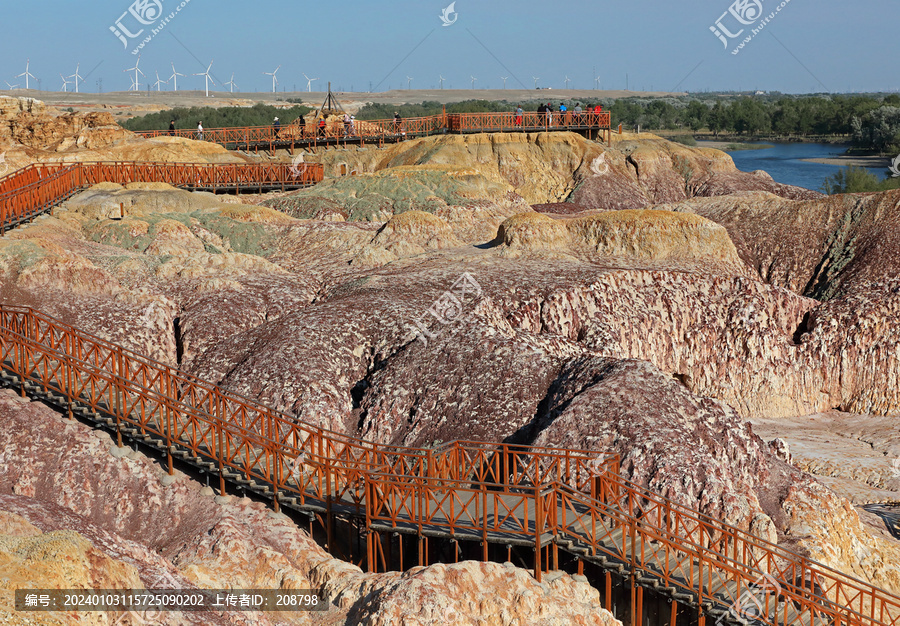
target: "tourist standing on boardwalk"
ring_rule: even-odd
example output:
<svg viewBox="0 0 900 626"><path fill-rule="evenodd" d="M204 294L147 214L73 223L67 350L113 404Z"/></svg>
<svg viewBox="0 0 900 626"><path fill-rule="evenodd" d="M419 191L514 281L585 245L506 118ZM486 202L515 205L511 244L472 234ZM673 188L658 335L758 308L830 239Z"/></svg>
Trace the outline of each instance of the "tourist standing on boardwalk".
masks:
<svg viewBox="0 0 900 626"><path fill-rule="evenodd" d="M394 132L399 135L401 131L402 119L399 112L395 112L394 119Z"/></svg>
<svg viewBox="0 0 900 626"><path fill-rule="evenodd" d="M351 134L351 127L352 125L350 115L345 112L343 117L344 133L345 137L350 136Z"/></svg>
<svg viewBox="0 0 900 626"><path fill-rule="evenodd" d="M278 117L275 117L273 123L273 128L275 137L277 137L280 129L280 122Z"/></svg>
<svg viewBox="0 0 900 626"><path fill-rule="evenodd" d="M545 108L547 124L548 127L552 126L553 122L552 107L551 103L548 102Z"/></svg>
<svg viewBox="0 0 900 626"><path fill-rule="evenodd" d="M580 103L576 103L574 110L575 116L575 125L583 125L584 121L583 120L583 110Z"/></svg>
<svg viewBox="0 0 900 626"><path fill-rule="evenodd" d="M515 123L518 127L522 125L523 117L523 110L521 106L517 106L516 112Z"/></svg>
<svg viewBox="0 0 900 626"><path fill-rule="evenodd" d="M167 133L171 136L175 136L175 123L173 119L170 123L169 129L169 133Z"/></svg>
<svg viewBox="0 0 900 626"><path fill-rule="evenodd" d="M201 120L198 124L197 131L197 139L201 141L203 140L203 138L204 130L202 125L202 121Z"/></svg>

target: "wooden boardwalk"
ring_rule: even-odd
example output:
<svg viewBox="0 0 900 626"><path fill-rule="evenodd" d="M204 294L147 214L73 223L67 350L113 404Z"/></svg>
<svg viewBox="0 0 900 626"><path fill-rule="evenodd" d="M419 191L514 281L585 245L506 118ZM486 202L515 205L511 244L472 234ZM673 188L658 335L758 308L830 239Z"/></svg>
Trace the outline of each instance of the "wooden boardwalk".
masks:
<svg viewBox="0 0 900 626"><path fill-rule="evenodd" d="M356 120L350 125L335 123L322 128L310 123L294 123L281 127L267 126L218 128L204 129L202 133L195 129L180 129L173 131L140 131L135 134L146 138L177 137L217 143L231 150L251 151L285 149L292 150L325 147L361 145L383 145L421 137L449 134L561 132L578 132L592 139L601 137L609 141L611 130L611 115L607 112L570 112L550 114L527 112L519 116L512 112L451 114L393 120Z"/></svg>
<svg viewBox="0 0 900 626"><path fill-rule="evenodd" d="M707 617L730 624L763 624L900 626L900 598L678 504L621 478L617 458L583 450L539 449L484 442L453 442L431 450L385 446L317 428L72 327L32 309L0 305L0 378L4 383L81 418L112 429L121 445L126 437L162 451L172 472L176 458L218 478L221 492L240 486L269 500L274 508L289 507L321 516L330 548L335 518L355 518L366 529L366 566L373 572L388 566L383 538L396 534L423 538L480 544L487 560L490 547L525 546L533 548L535 577L558 567L561 554L593 566L631 581L633 598L647 588L699 611L701 626ZM419 549L419 562L427 564L428 554Z"/></svg>

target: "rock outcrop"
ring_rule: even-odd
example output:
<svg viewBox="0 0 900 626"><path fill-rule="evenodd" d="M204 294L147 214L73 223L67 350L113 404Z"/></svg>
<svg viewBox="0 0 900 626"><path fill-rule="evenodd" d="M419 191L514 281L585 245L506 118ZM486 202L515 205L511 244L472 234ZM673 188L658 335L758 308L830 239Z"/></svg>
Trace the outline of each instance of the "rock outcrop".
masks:
<svg viewBox="0 0 900 626"><path fill-rule="evenodd" d="M82 113L62 111L31 98L15 98L0 96L0 171L1 176L36 162L81 161L152 161L175 162L243 162L247 159L236 156L216 144L171 137L149 140L139 139L116 122L111 113L105 112Z"/></svg>

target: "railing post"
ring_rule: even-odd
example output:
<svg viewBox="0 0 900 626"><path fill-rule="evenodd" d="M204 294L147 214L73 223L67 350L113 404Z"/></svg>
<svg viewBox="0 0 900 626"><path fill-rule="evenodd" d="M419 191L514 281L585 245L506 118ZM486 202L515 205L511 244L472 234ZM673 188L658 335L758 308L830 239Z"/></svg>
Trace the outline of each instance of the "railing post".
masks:
<svg viewBox="0 0 900 626"><path fill-rule="evenodd" d="M274 509L276 513L280 512L279 493L278 486L282 473L281 469L282 465L283 454L280 448L276 450L274 448L271 452L273 460L272 464L273 468L271 479L273 487L273 501ZM271 419L271 416L267 415L266 419L268 423ZM271 433L271 428L269 428L269 432ZM271 436L269 438L271 441Z"/></svg>
<svg viewBox="0 0 900 626"><path fill-rule="evenodd" d="M540 491L540 485L534 486L535 498L535 512L534 516L535 532L535 539L534 576L539 584L542 580L542 563L541 559L542 543L541 538L542 534L543 514L543 510Z"/></svg>
<svg viewBox="0 0 900 626"><path fill-rule="evenodd" d="M214 423L218 432L217 443L218 441L218 455L220 495L226 495L226 489L224 471L224 458L225 454L224 433L224 422L221 413L221 396L218 386L213 391L214 413Z"/></svg>
<svg viewBox="0 0 900 626"><path fill-rule="evenodd" d="M114 405L116 423L117 443L119 449L123 447L122 429L121 420L122 416L121 405L121 384L120 380L121 376L123 355L121 347L116 348L116 358L114 362L113 379L112 383L114 387L115 398Z"/></svg>
<svg viewBox="0 0 900 626"><path fill-rule="evenodd" d="M172 424L172 411L171 404L173 396L173 390L171 370L167 369L165 378L166 400L165 404L164 439L166 448L167 466L167 472L170 476L174 474L173 459L172 450L173 452Z"/></svg>

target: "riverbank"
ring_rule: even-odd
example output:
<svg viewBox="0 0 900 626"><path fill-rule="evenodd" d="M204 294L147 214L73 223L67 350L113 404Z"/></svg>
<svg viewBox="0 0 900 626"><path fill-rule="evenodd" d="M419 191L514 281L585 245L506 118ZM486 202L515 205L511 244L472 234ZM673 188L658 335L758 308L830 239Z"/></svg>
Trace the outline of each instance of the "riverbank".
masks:
<svg viewBox="0 0 900 626"><path fill-rule="evenodd" d="M774 144L766 144L762 143L758 144L741 143L724 141L697 141L697 147L712 148L724 151L755 150L766 149L774 147Z"/></svg>
<svg viewBox="0 0 900 626"><path fill-rule="evenodd" d="M887 169L893 163L889 157L868 155L866 156L858 155L840 155L836 156L823 158L805 158L800 160L806 162L830 165L834 165L842 167L854 165L853 166L876 169L881 168Z"/></svg>

